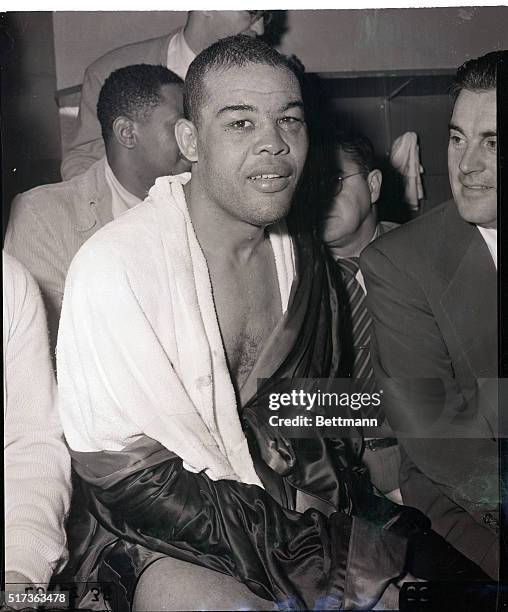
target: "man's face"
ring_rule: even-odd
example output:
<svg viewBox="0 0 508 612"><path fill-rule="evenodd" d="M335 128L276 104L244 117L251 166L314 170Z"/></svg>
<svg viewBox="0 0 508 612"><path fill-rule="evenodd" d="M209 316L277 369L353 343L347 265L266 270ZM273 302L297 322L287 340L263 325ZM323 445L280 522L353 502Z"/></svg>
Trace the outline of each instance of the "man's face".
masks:
<svg viewBox="0 0 508 612"><path fill-rule="evenodd" d="M467 221L484 227L493 228L497 227L497 162L496 158L497 148L496 125L496 91L492 89L484 92L477 92L462 90L456 100L450 124L450 133L448 149L448 165L450 182L454 198L460 215Z"/></svg>
<svg viewBox="0 0 508 612"><path fill-rule="evenodd" d="M153 179L170 174L178 174L190 169L190 164L186 159L182 158L174 135L174 127L177 120L183 116L183 107L182 88L179 84L162 85L160 90L162 101L152 112L148 120L135 122L138 139L136 145L140 172L145 176Z"/></svg>
<svg viewBox="0 0 508 612"><path fill-rule="evenodd" d="M336 177L349 177L341 181L341 191L334 196L324 215L321 233L323 241L330 247L334 246L339 247L348 244L370 216L375 224L375 212L373 205L380 191L370 184L368 180L368 173L359 164L352 160L349 154L338 148L336 152Z"/></svg>
<svg viewBox="0 0 508 612"><path fill-rule="evenodd" d="M212 71L207 75L205 83L206 96L200 112L196 138L197 162L192 172L207 200L228 216L256 226L266 226L286 216L306 158L308 139L300 87L296 77L288 70L260 64L248 64L240 68L232 68L225 71Z"/></svg>
<svg viewBox="0 0 508 612"><path fill-rule="evenodd" d="M264 24L263 11L211 11L210 27L213 40L217 40L223 38L239 34L247 35L253 37L262 36L264 32Z"/></svg>

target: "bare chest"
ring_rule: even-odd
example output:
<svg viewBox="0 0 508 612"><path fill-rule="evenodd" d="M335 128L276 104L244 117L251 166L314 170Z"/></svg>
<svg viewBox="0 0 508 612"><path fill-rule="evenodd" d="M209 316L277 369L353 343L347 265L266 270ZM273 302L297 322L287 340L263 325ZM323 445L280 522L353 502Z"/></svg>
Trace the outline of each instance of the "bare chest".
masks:
<svg viewBox="0 0 508 612"><path fill-rule="evenodd" d="M237 388L240 388L252 369L265 343L282 315L279 287L276 277L275 265L267 258L261 258L245 266L239 267L218 266L210 270L214 301L220 329L230 371Z"/></svg>

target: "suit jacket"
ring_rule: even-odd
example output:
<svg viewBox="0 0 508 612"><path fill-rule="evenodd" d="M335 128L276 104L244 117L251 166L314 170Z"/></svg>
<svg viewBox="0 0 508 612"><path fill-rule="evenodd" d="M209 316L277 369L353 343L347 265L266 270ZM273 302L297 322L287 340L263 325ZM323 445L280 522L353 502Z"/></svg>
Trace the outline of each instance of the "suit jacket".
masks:
<svg viewBox="0 0 508 612"><path fill-rule="evenodd" d="M66 275L72 259L83 243L105 224L112 220L112 205L111 192L105 178L105 159L101 159L83 174L68 181L41 186L19 195L13 201L4 244L5 250L25 265L39 284L48 315L48 324L52 354L55 346Z"/></svg>
<svg viewBox="0 0 508 612"><path fill-rule="evenodd" d="M491 397L492 385L478 385L477 378L497 378L497 274L489 250L477 227L464 221L453 202L447 202L424 216L380 238L362 253L361 264L367 288L367 301L375 324L371 348L374 368L385 390L383 407L391 426L398 432L405 431L409 436L399 438L404 450L401 472L401 487L404 503L418 507L431 518L433 528L492 576L496 577L498 548L497 539L498 484L497 461L497 407ZM449 439L431 436L429 425L446 422Z"/></svg>
<svg viewBox="0 0 508 612"><path fill-rule="evenodd" d="M105 154L100 124L97 118L97 104L101 88L105 80L113 71L126 66L140 63L166 66L169 43L176 30L167 35L123 46L106 53L90 65L85 72L81 94L77 133L69 149L64 155L61 167L61 173L63 180L67 180L84 172L96 161L102 158Z"/></svg>

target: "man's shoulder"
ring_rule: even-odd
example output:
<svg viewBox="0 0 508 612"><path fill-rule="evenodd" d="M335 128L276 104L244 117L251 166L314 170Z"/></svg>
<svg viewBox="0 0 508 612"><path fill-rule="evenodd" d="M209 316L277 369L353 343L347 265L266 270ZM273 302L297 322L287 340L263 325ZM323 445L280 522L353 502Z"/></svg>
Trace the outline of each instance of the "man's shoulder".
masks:
<svg viewBox="0 0 508 612"><path fill-rule="evenodd" d="M379 229L379 236L383 235L388 232L401 226L399 225L401 224L397 223L388 221L381 221L378 223Z"/></svg>
<svg viewBox="0 0 508 612"><path fill-rule="evenodd" d="M143 40L118 47L105 53L87 67L87 72L101 74L104 79L114 70L121 67L133 64L145 63L152 64L159 64L164 46L167 46L171 37L175 34L176 30L162 36Z"/></svg>
<svg viewBox="0 0 508 612"><path fill-rule="evenodd" d="M143 245L151 240L159 231L159 226L151 208L145 200L122 214L99 229L83 245L80 249L79 254L91 253L93 258L116 256L122 254L126 256L139 257L139 252Z"/></svg>
<svg viewBox="0 0 508 612"><path fill-rule="evenodd" d="M161 249L160 229L151 209L144 201L100 228L79 248L70 265L66 281L66 292L69 285L74 292L78 286L80 290L101 292L115 282L120 286L136 286L140 284L146 286L159 277L159 268L164 260L164 253Z"/></svg>
<svg viewBox="0 0 508 612"><path fill-rule="evenodd" d="M2 250L2 265L4 282L15 284L21 283L24 285L34 283L33 279L25 266L14 257L9 254L4 250Z"/></svg>
<svg viewBox="0 0 508 612"><path fill-rule="evenodd" d="M29 210L37 216L56 213L61 215L63 211L69 211L74 207L84 203L88 206L90 199L106 185L103 176L103 160L100 160L85 172L68 180L39 186L17 195L13 201L13 209L17 212Z"/></svg>
<svg viewBox="0 0 508 612"><path fill-rule="evenodd" d="M423 215L405 224L391 228L368 246L362 254L363 259L368 258L373 251L378 251L388 256L405 256L410 257L415 253L417 257L422 251L428 256L434 245L446 243L446 235L459 218L454 201L450 200L432 209Z"/></svg>
<svg viewBox="0 0 508 612"><path fill-rule="evenodd" d="M19 300L23 301L26 297L31 295L35 296L39 296L39 289L34 279L26 267L14 257L10 255L4 250L2 252L2 262L4 301L6 296L13 301Z"/></svg>

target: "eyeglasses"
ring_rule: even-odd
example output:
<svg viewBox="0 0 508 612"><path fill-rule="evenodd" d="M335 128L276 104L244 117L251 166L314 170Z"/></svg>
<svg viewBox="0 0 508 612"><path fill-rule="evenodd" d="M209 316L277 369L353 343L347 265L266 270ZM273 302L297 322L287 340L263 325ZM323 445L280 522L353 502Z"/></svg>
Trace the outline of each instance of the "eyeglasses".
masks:
<svg viewBox="0 0 508 612"><path fill-rule="evenodd" d="M270 11L247 11L249 14L251 19L251 23L254 23L263 18L264 24L266 26L271 22L272 18L272 12Z"/></svg>
<svg viewBox="0 0 508 612"><path fill-rule="evenodd" d="M336 175L331 178L329 183L331 191L334 195L339 195L343 188L343 184L345 180L354 176L361 175L365 176L367 172L363 171L359 171L345 176Z"/></svg>

